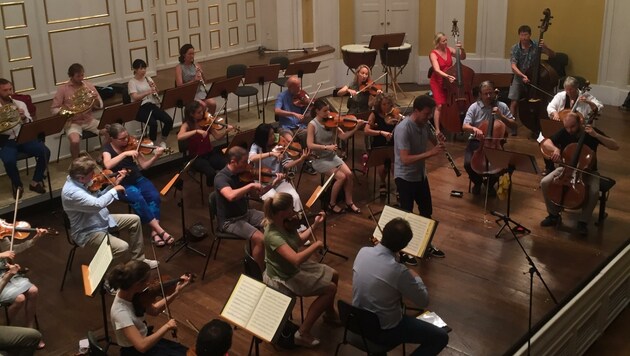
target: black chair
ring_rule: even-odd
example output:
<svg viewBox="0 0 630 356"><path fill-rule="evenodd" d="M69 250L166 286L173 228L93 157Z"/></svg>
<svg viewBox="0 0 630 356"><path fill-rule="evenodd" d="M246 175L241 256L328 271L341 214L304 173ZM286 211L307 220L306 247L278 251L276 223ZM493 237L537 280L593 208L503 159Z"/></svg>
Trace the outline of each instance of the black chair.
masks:
<svg viewBox="0 0 630 356"><path fill-rule="evenodd" d="M106 356L108 355L107 350L107 348L102 348L98 343L98 341L95 335L90 331L88 331L88 338L90 355L93 356Z"/></svg>
<svg viewBox="0 0 630 356"><path fill-rule="evenodd" d="M560 78L561 77L566 76L566 73L565 68L568 64L569 60L567 53L557 52L556 53L554 57L548 59L547 61L554 69Z"/></svg>
<svg viewBox="0 0 630 356"><path fill-rule="evenodd" d="M205 266L202 275L202 280L204 279L207 268L215 244L216 242L216 249L214 253L214 257L215 261L222 240L241 240L246 241L247 239L237 235L230 233L222 231L219 226L215 226L215 217L217 213L217 199L216 194L218 193L214 192L209 193L208 202L208 208L210 220L210 227L211 233L215 236L211 244L207 257ZM251 249L251 239L249 242L250 251Z"/></svg>
<svg viewBox="0 0 630 356"><path fill-rule="evenodd" d="M240 122L240 97L247 97L248 101L248 112L250 107L250 97L255 95L256 99L256 103L257 107L258 117L260 120L260 112L258 98L258 94L259 90L253 86L240 85L234 92L237 97L237 121ZM240 76L245 77L247 66L243 64L233 64L228 66L226 75L228 79L229 78Z"/></svg>
<svg viewBox="0 0 630 356"><path fill-rule="evenodd" d="M384 354L396 348L399 345L387 346L378 344L372 341L381 333L381 327L378 317L375 313L355 307L342 300L338 300L338 308L341 320L344 324L344 330L343 339L336 347L335 355L337 355L342 344L349 344L369 354ZM405 353L405 346L403 343L403 356Z"/></svg>
<svg viewBox="0 0 630 356"><path fill-rule="evenodd" d="M607 202L610 190L616 184L616 180L606 177L602 177L608 179L600 179L599 196L599 210L598 219L595 224L599 226L601 225L607 216L607 213L605 212L606 206L606 202Z"/></svg>
<svg viewBox="0 0 630 356"><path fill-rule="evenodd" d="M63 275L61 284L60 291L63 291L64 286L66 278L68 272L71 271L72 265L73 260L77 249L79 247L71 237L70 232L71 225L67 214L64 210L62 212L64 223L63 223L66 234L67 240L72 247L69 253Z"/></svg>
<svg viewBox="0 0 630 356"><path fill-rule="evenodd" d="M205 196L204 191L204 173L195 169L192 165L187 171L191 178L199 183L201 193L200 198L202 206L205 205L204 196ZM188 148L188 140L178 140L178 148L182 155L184 164L188 163L188 161L193 158L189 155ZM194 173L199 173L199 180L194 175Z"/></svg>
<svg viewBox="0 0 630 356"><path fill-rule="evenodd" d="M7 327L11 325L11 321L8 313L8 309L11 305L13 303L5 302L4 303L0 303L0 308L3 308L5 312L6 323ZM36 313L34 317L35 319L35 325L37 330L39 330L39 324L37 316L37 314Z"/></svg>
<svg viewBox="0 0 630 356"><path fill-rule="evenodd" d="M269 65L277 64L281 65L280 66L280 70L283 74L290 63L288 57L284 56L278 56L270 58ZM265 105L268 101L268 97L270 92L270 88L272 83L278 85L281 92L286 85L287 79L289 78L283 75L275 79L273 82L269 82L268 86L267 95L265 99Z"/></svg>
<svg viewBox="0 0 630 356"><path fill-rule="evenodd" d="M85 144L85 151L89 153L88 146L88 141L89 139L94 137L98 137L99 141L99 142L102 146L102 143L100 135L84 130L82 133L82 139L84 140ZM58 164L59 160L60 151L61 145L62 140L63 142L63 137L66 136L65 130L64 130L59 137L59 142L58 146L57 159L56 161Z"/></svg>

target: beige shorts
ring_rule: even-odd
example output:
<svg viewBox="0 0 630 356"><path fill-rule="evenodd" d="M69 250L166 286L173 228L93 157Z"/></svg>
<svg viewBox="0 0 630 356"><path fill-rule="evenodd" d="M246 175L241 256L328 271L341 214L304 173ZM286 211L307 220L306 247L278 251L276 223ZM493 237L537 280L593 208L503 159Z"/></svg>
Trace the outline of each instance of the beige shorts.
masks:
<svg viewBox="0 0 630 356"><path fill-rule="evenodd" d="M98 128L99 120L93 119L86 123L74 123L70 121L66 126L65 132L67 136L73 133L77 133L82 137L83 131L88 131L93 133L97 135L99 134Z"/></svg>

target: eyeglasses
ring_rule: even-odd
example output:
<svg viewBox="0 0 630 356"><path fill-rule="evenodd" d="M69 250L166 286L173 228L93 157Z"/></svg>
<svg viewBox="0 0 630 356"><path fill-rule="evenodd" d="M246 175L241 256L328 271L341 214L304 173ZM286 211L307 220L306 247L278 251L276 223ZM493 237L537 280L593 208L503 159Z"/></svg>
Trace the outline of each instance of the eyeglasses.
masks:
<svg viewBox="0 0 630 356"><path fill-rule="evenodd" d="M116 140L123 141L127 141L129 138L129 136L124 136L126 137L122 137L116 138Z"/></svg>

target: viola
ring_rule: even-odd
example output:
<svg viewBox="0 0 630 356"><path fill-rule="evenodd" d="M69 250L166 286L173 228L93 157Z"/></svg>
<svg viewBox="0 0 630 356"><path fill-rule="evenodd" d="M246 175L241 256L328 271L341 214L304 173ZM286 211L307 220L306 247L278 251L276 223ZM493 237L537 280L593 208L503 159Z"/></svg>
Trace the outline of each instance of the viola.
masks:
<svg viewBox="0 0 630 356"><path fill-rule="evenodd" d="M294 95L293 96L293 105L302 108L306 107L309 103L310 102L310 98L307 92L302 89L300 89L298 93Z"/></svg>
<svg viewBox="0 0 630 356"><path fill-rule="evenodd" d="M471 168L479 174L498 174L504 167L494 167L487 159L484 150L486 148L499 149L503 150L503 142L508 135L508 131L506 125L502 121L497 119L495 114L493 113L490 119L483 121L478 128L484 133L484 138L480 142L479 148L475 151L473 153L471 160ZM496 104L496 95L498 95L498 90L495 90L495 97L492 104L493 108Z"/></svg>
<svg viewBox="0 0 630 356"><path fill-rule="evenodd" d="M16 226L15 231L15 239L21 240L25 239L29 237L31 233L36 233L38 228L32 228L28 222L22 221L16 221L15 225L10 223L3 219L0 219L0 239L7 237L11 237L13 233L14 226ZM55 235L59 235L58 231L51 228L46 228L46 234Z"/></svg>
<svg viewBox="0 0 630 356"><path fill-rule="evenodd" d="M144 315L148 307L155 302L158 298L163 296L159 278L155 278L141 293L136 293L133 297L132 302L136 316L140 317ZM162 283L164 290L164 295L168 296L175 292L178 282L184 282L185 280L180 277L173 279L166 275L163 278L168 280ZM189 282L192 283L196 277L196 275L191 273L184 273L189 278Z"/></svg>
<svg viewBox="0 0 630 356"><path fill-rule="evenodd" d="M152 153L154 149L161 148L161 146L154 145L152 141L148 138L143 138L142 141L138 140L135 136L129 136L128 140L127 145L124 149L124 151L128 151L135 150L142 154L147 155ZM168 147L164 149L164 153L171 154L172 149Z"/></svg>

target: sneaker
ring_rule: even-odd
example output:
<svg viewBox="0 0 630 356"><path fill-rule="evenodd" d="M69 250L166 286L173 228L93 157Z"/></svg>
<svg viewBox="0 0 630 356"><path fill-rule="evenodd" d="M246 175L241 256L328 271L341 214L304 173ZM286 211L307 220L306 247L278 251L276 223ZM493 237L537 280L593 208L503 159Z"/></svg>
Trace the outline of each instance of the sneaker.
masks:
<svg viewBox="0 0 630 356"><path fill-rule="evenodd" d="M308 335L303 335L297 330L294 335L294 339L296 344L301 346L308 347L314 347L319 345L320 344L320 340L312 336Z"/></svg>
<svg viewBox="0 0 630 356"><path fill-rule="evenodd" d="M580 235L584 236L588 235L588 224L585 222L578 221L576 229L577 231Z"/></svg>
<svg viewBox="0 0 630 356"><path fill-rule="evenodd" d="M298 233L300 233L304 232L307 228L306 226L302 224L297 230Z"/></svg>
<svg viewBox="0 0 630 356"><path fill-rule="evenodd" d="M168 148L167 147L167 145L165 141L161 141L163 142L160 142L159 146L164 149Z"/></svg>
<svg viewBox="0 0 630 356"><path fill-rule="evenodd" d="M405 265L415 266L418 264L416 259L412 256L404 253L400 253L400 263L407 264Z"/></svg>
<svg viewBox="0 0 630 356"><path fill-rule="evenodd" d="M560 215L549 214L542 222L541 220L540 226L544 227L548 227L555 226L560 222Z"/></svg>
<svg viewBox="0 0 630 356"><path fill-rule="evenodd" d="M443 258L445 257L445 253L442 251L438 249L433 246L429 246L428 250L429 254L433 257L439 258Z"/></svg>
<svg viewBox="0 0 630 356"><path fill-rule="evenodd" d="M159 263L155 260L147 259L146 258L142 261L145 263L149 265L151 269L153 269L157 268Z"/></svg>

